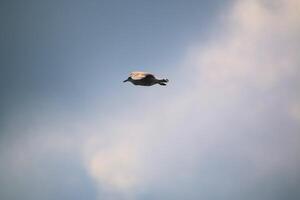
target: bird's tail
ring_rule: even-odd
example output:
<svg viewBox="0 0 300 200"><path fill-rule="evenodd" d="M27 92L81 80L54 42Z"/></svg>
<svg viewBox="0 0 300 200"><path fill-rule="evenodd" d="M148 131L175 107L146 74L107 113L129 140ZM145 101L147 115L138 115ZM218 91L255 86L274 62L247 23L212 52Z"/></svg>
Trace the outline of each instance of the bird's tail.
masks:
<svg viewBox="0 0 300 200"><path fill-rule="evenodd" d="M168 81L169 83L169 80L167 79L161 79L161 81L160 79L158 83L161 85L165 86Z"/></svg>

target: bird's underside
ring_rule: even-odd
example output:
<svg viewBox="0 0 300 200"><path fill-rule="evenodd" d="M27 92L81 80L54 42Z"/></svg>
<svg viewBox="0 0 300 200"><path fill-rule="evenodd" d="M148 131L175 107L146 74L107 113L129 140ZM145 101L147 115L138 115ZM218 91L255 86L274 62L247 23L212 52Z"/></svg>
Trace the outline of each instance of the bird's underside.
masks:
<svg viewBox="0 0 300 200"><path fill-rule="evenodd" d="M155 77L153 75L149 74L150 75L146 75L145 78L136 80L133 79L132 83L136 85L147 86L151 86L158 83L157 79L155 79Z"/></svg>

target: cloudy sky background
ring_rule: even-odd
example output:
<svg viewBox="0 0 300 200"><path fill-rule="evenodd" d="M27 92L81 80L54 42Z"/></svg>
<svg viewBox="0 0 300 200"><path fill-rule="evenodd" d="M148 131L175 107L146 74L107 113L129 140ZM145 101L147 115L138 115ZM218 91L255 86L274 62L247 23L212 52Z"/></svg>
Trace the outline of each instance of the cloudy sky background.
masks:
<svg viewBox="0 0 300 200"><path fill-rule="evenodd" d="M163 1L39 1L0 1L1 51L0 150L0 199L122 199L126 200L175 199L204 199L253 200L300 199L300 28L300 0ZM170 79L168 86L139 87L121 83L132 70L142 70L154 72L157 76Z"/></svg>

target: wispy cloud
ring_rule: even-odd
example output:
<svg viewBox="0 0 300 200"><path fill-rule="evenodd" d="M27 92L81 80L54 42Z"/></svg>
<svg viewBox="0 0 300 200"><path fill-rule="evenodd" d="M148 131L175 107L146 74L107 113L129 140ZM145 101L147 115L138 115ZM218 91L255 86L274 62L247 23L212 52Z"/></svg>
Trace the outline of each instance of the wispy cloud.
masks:
<svg viewBox="0 0 300 200"><path fill-rule="evenodd" d="M273 199L288 195L295 197L300 195L295 185L299 184L300 151L299 146L300 136L299 91L300 59L298 55L300 51L300 4L298 0L240 0L234 2L230 9L220 14L220 27L214 27L215 31L207 41L196 42L187 47L185 59L175 67L168 87L134 88L130 94L134 96L128 101L117 95L122 101L115 101L120 103L127 102L117 110L102 109L100 102L91 113L78 117L56 111L47 110L46 119L40 119L40 115L35 116L30 125L18 126L15 131L22 131L26 133L15 142L8 141L4 148L12 150L0 153L9 162L1 166L2 171L9 171L13 174L22 168L22 181L27 171L41 170L37 177L45 177L40 163L46 162L52 158L64 159L66 155L71 156L77 161L96 185L99 199L263 199ZM36 178L36 187L40 185L40 179ZM68 179L74 184L78 180ZM31 161L37 159L37 165ZM61 165L68 170L69 166ZM97 114L104 110L105 114ZM15 165L17 169L9 168Z"/></svg>
<svg viewBox="0 0 300 200"><path fill-rule="evenodd" d="M169 95L168 101L159 101L153 98L153 102L143 104L145 109L130 107L129 112L131 116L111 122L105 130L110 139L104 138L96 132L86 144L86 148L91 149L85 156L87 169L102 188L110 187L110 191L130 190L140 194L145 186L152 187L156 184L161 184L164 189L165 181L169 180L171 185L182 176L191 179L192 173L196 177L205 172L208 163L215 167L214 163L215 159L220 159L225 166L227 162L221 160L227 158L239 164L229 166L248 174L238 174L250 182L242 183L244 188L251 190L251 184L260 182L262 178L268 174L278 175L287 173L292 168L291 173L295 173L295 165L299 166L298 152L299 128L291 119L288 113L292 112L294 116L298 116L297 106L291 107L291 103L300 99L294 99L293 93L297 93L297 85L290 85L290 83L300 84L294 75L299 73L299 67L300 61L297 55L300 49L299 41L300 29L300 5L298 0L282 1L269 1L243 0L235 2L232 8L222 18L223 25L216 30L220 32L199 48L194 44L187 54L183 69L177 70L186 73L177 75L182 79L176 81L185 80L189 82L179 90ZM215 175L209 174L207 182L201 182L205 188L210 181L219 180ZM233 184L232 189L228 189L228 193L234 195L237 184ZM221 167L219 172L225 176L227 169ZM282 120L285 122L281 125L275 124ZM103 145L103 140L109 141L107 145ZM161 96L168 91L159 91ZM248 162L248 166L237 166ZM213 188L218 190L218 182Z"/></svg>

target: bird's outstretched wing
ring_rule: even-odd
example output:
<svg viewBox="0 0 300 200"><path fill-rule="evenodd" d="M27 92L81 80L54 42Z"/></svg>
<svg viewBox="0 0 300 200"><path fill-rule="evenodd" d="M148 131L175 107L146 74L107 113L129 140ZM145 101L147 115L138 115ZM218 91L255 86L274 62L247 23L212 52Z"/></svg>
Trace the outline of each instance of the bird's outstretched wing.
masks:
<svg viewBox="0 0 300 200"><path fill-rule="evenodd" d="M140 80L145 78L149 79L147 78L153 78L155 77L151 74L146 72L132 72L130 75L130 77L134 80Z"/></svg>

